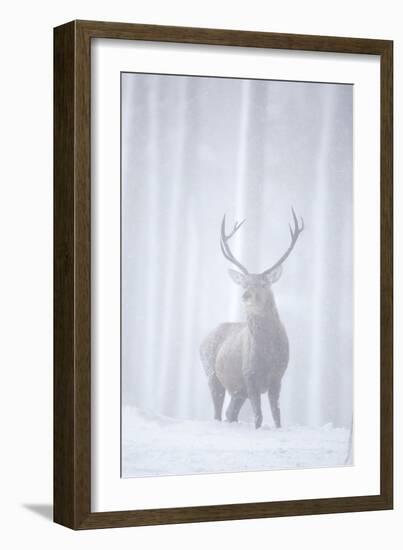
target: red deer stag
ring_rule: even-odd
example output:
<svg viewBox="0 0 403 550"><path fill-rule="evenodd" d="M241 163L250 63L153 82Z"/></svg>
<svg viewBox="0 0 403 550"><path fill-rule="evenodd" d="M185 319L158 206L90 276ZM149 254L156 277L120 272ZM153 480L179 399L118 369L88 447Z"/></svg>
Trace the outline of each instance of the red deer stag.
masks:
<svg viewBox="0 0 403 550"><path fill-rule="evenodd" d="M240 223L236 222L232 231L226 235L224 215L221 227L221 250L226 259L236 266L241 271L229 270L229 274L233 281L244 288L242 299L246 315L246 322L231 322L219 324L204 340L200 349L201 360L207 375L215 412L215 419L221 420L225 391L228 391L231 397L226 413L226 419L230 422L237 421L240 410L247 397L251 402L256 428L260 427L262 423L261 394L267 392L273 417L276 427L281 427L279 400L282 378L289 362L289 344L286 331L280 319L271 287L281 276L283 263L290 254L304 228L303 218L299 224L295 213L292 208L294 228L290 226L291 242L287 250L273 266L259 274L252 274L236 259L230 249L228 242L239 229L245 220Z"/></svg>

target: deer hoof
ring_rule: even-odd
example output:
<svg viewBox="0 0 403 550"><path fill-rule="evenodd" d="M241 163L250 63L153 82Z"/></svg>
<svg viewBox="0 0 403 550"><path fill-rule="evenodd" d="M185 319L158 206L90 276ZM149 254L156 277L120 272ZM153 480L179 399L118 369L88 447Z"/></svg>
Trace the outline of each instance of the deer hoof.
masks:
<svg viewBox="0 0 403 550"><path fill-rule="evenodd" d="M255 429L257 429L261 427L262 423L262 417L257 417L255 420Z"/></svg>

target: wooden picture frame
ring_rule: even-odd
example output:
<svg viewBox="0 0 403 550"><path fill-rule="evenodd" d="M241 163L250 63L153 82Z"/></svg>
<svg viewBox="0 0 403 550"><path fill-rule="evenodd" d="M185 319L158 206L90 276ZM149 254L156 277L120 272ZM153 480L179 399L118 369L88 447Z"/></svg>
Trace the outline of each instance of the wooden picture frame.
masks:
<svg viewBox="0 0 403 550"><path fill-rule="evenodd" d="M393 261L393 191L392 187L393 175L393 42L384 40L284 34L85 21L73 21L54 29L54 342L54 521L73 529L102 528L286 516L391 509L393 505ZM380 56L381 76L380 104L381 152L380 164L381 226L381 281L381 353L380 362L381 384L381 422L380 494L349 497L156 509L101 512L91 512L91 268L91 215L90 128L91 40L95 38L166 42L321 52L348 53Z"/></svg>

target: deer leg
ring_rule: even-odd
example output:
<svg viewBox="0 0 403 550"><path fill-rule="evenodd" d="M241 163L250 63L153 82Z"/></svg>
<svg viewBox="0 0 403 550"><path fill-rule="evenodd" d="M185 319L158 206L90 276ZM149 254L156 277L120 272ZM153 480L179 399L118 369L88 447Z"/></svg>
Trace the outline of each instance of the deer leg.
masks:
<svg viewBox="0 0 403 550"><path fill-rule="evenodd" d="M281 384L282 383L272 382L269 387L268 396L272 414L275 425L279 429L281 426L281 421L279 403L279 399Z"/></svg>
<svg viewBox="0 0 403 550"><path fill-rule="evenodd" d="M226 417L228 422L238 422L238 417L240 410L246 399L246 395L237 392L231 396L230 403L226 411Z"/></svg>
<svg viewBox="0 0 403 550"><path fill-rule="evenodd" d="M222 415L222 410L224 401L225 393L225 389L217 377L215 373L214 373L209 376L208 381L209 386L213 402L215 415L214 416L215 419L221 421Z"/></svg>
<svg viewBox="0 0 403 550"><path fill-rule="evenodd" d="M258 388L256 377L252 374L247 374L245 377L247 392L249 400L250 400L255 419L255 428L258 429L262 424L263 416L262 418L261 401L261 396L260 392Z"/></svg>

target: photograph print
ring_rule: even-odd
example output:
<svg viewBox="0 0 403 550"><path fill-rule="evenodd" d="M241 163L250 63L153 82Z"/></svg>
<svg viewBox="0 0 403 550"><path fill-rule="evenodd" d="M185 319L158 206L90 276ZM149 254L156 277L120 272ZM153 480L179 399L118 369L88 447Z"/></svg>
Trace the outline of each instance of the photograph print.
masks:
<svg viewBox="0 0 403 550"><path fill-rule="evenodd" d="M353 85L343 84L123 72L121 76L121 477L187 475L351 466L354 462L353 398Z"/></svg>

